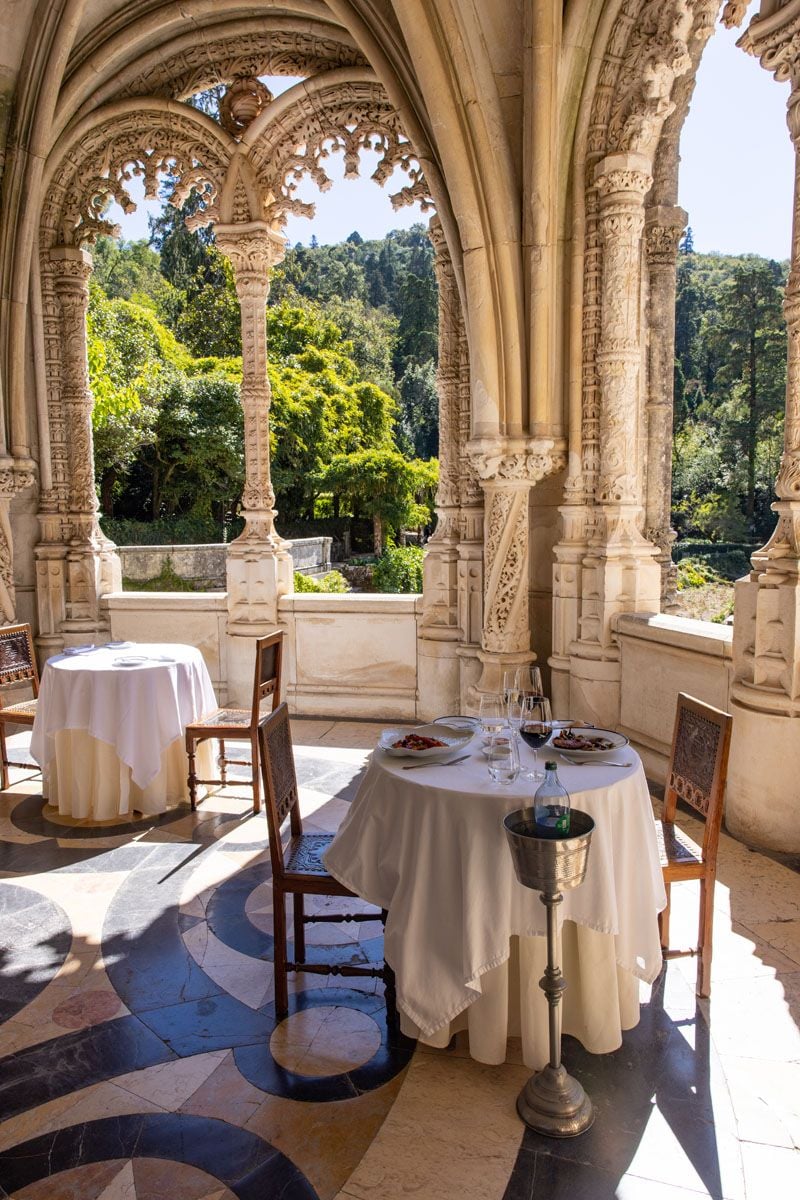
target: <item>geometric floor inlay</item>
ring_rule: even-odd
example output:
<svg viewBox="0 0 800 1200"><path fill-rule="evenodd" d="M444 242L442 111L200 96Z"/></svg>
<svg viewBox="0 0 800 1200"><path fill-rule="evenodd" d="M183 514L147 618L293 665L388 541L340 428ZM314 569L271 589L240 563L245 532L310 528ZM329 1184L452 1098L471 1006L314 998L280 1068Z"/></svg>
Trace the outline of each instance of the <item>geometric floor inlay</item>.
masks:
<svg viewBox="0 0 800 1200"><path fill-rule="evenodd" d="M613 1055L589 1055L572 1037L564 1040L564 1062L584 1085L595 1106L595 1124L580 1138L557 1141L526 1131L514 1110L517 1093L530 1072L519 1062L519 1044L509 1043L507 1062L493 1068L471 1060L465 1034L441 1052L414 1045L387 1016L382 979L300 973L289 977L289 1016L278 1021L274 993L271 872L265 816L253 815L250 789L233 787L165 816L93 827L62 822L23 776L0 799L0 1200L492 1200L776 1200L800 1194L800 933L798 877L723 835L717 884L713 1000L696 1003L691 964L670 963L642 1005L640 1021ZM293 722L304 827L311 833L333 833L347 812L378 729L365 723ZM308 898L306 912L346 910L354 920L306 925L307 962L379 965L383 950L380 916L356 898ZM680 888L673 889L673 926L681 927Z"/></svg>

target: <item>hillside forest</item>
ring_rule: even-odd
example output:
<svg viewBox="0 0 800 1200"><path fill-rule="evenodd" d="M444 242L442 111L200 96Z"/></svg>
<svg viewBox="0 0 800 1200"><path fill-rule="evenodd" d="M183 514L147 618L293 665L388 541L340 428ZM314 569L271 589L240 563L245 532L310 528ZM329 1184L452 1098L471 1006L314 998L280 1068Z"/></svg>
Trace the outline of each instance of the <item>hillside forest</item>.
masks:
<svg viewBox="0 0 800 1200"><path fill-rule="evenodd" d="M356 232L338 245L296 244L273 272L267 317L272 401L272 469L281 529L288 537L358 525L370 531L378 552L404 528L431 527L437 474L438 420L435 380L437 349L437 295L431 245L422 224L368 242ZM144 242L97 242L89 319L89 367L93 387L96 467L104 527L118 541L215 541L234 536L241 526L236 507L243 483L242 417L237 395L241 376L239 309L231 271L209 233L189 233L179 213L167 206ZM788 265L759 257L695 253L689 230L678 260L674 400L673 513L680 584L686 588L723 585L745 571L750 550L769 536L774 519L770 508L782 445L786 344L782 303ZM731 600L723 587L720 614L723 620Z"/></svg>
<svg viewBox="0 0 800 1200"><path fill-rule="evenodd" d="M315 532L315 521L369 523L377 552L403 529L430 526L437 478L438 416L435 382L437 347L437 292L432 266L432 247L422 224L368 243L356 231L340 246L296 245L273 272L267 315L271 414L272 471L281 531L290 536ZM88 324L90 380L94 396L95 461L104 529L119 542L166 541L221 541L241 529L237 506L243 483L243 427L238 395L241 378L240 312L231 269L208 233L189 233L180 214L167 206L159 219L151 220L150 241L120 242L100 238L95 249Z"/></svg>

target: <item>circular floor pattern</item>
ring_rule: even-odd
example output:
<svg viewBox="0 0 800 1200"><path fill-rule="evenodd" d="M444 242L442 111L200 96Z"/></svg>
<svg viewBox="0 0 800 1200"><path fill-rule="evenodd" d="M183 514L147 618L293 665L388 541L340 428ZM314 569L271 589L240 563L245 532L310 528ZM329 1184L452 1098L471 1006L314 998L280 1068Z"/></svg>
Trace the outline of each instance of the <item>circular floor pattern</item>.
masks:
<svg viewBox="0 0 800 1200"><path fill-rule="evenodd" d="M273 1053L271 1037L268 1044L241 1044L234 1049L235 1062L241 1074L254 1086L266 1092L299 1101L328 1102L349 1099L384 1085L406 1068L413 1054L417 1042L401 1034L396 1016L388 1022L385 999L381 996L343 987L330 987L292 993L289 997L290 1014L285 1022L290 1028L293 1015L321 1008L327 1013L332 1009L347 1009L370 1019L379 1031L380 1041L371 1057L345 1070L325 1073L307 1074L281 1064ZM366 1025L360 1025L362 1032L355 1035L350 1054L363 1053L367 1046ZM275 1017L274 1003L269 1003L260 1012ZM278 1038L278 1054L283 1052ZM310 1069L312 1059L308 1057L307 1064ZM330 1066L335 1066L332 1054Z"/></svg>
<svg viewBox="0 0 800 1200"><path fill-rule="evenodd" d="M33 1000L55 976L65 959L72 941L72 931L68 916L60 906L40 893L14 883L3 881L0 885L0 1021L7 1021Z"/></svg>
<svg viewBox="0 0 800 1200"><path fill-rule="evenodd" d="M270 1038L270 1052L278 1064L296 1075L314 1077L343 1074L363 1065L374 1057L381 1045L381 1030L371 1016L343 1005L322 1005L298 1011L279 1023Z"/></svg>
<svg viewBox="0 0 800 1200"><path fill-rule="evenodd" d="M317 1194L300 1170L286 1156L259 1136L220 1120L180 1114L150 1113L107 1118L56 1130L0 1152L0 1176L7 1194L12 1196L47 1178L50 1182L48 1197L71 1195L54 1181L63 1173L75 1177L76 1169L117 1159L112 1179L129 1170L134 1186L138 1185L137 1173L145 1183L143 1198L154 1195L154 1179L165 1180L167 1168L172 1167L177 1187L160 1195L184 1195L180 1182L187 1166L207 1175L214 1200L229 1193L238 1200L252 1200L256 1197L279 1197L283 1200L318 1200ZM138 1173L139 1161L150 1160L151 1168ZM121 1195L140 1197L138 1190L119 1191ZM73 1196L84 1196L73 1188ZM132 1165L124 1161L133 1158Z"/></svg>
<svg viewBox="0 0 800 1200"><path fill-rule="evenodd" d="M134 832L138 834L152 827L167 826L189 815L188 807L174 808L160 815L146 816L135 814L134 819L112 823L107 822L97 825L77 824L71 821L65 822L39 793L22 797L10 814L11 821L20 831L34 835L57 838L61 840L107 838L129 835Z"/></svg>

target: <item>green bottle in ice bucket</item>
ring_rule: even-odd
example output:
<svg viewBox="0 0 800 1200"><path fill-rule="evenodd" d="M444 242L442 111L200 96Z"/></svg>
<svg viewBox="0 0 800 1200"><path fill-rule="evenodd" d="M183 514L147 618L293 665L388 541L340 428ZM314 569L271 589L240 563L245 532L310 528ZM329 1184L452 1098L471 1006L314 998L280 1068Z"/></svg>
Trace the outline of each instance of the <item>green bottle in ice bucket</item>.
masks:
<svg viewBox="0 0 800 1200"><path fill-rule="evenodd" d="M570 829L570 796L558 779L556 762L548 760L545 764L545 778L535 793L534 802L534 816L537 832L543 837L559 838L568 836Z"/></svg>

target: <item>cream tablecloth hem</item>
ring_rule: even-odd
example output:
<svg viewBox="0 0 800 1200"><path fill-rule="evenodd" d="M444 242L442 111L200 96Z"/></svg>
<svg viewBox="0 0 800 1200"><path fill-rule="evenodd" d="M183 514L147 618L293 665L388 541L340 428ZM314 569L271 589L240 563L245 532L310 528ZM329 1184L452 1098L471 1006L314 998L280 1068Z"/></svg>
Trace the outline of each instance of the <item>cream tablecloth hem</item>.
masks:
<svg viewBox="0 0 800 1200"><path fill-rule="evenodd" d="M455 1032L467 1031L470 1057L493 1066L506 1060L508 1037L521 1038L523 1062L532 1069L541 1069L548 1060L548 1005L538 983L546 965L546 940L540 936L512 938L509 949L500 963L490 968L480 977L480 992L437 1030L423 1029L398 996L402 1031L432 1047L445 1048ZM634 1028L639 1022L639 979L616 963L612 937L566 921L562 931L562 958L567 987L562 1000L563 1032L576 1038L590 1053L610 1053L620 1048L623 1030Z"/></svg>
<svg viewBox="0 0 800 1200"><path fill-rule="evenodd" d="M49 804L58 807L59 813L78 819L108 820L126 816L135 811L147 815L155 815L188 801L188 766L183 737L176 738L162 753L160 770L144 789L133 782L131 768L120 759L115 746L90 734L84 729L67 728L56 733L51 742L55 753L43 770L43 792ZM198 775L207 778L213 774L213 744L207 741L198 747Z"/></svg>

